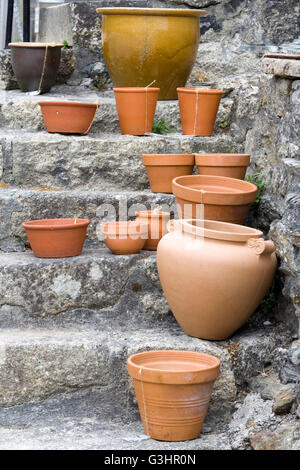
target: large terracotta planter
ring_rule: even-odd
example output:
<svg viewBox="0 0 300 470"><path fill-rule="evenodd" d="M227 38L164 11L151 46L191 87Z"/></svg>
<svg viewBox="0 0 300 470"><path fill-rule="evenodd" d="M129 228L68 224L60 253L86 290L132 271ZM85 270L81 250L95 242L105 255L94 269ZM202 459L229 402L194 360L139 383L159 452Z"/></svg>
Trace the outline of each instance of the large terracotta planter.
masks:
<svg viewBox="0 0 300 470"><path fill-rule="evenodd" d="M46 128L49 133L60 133L83 134L87 134L92 126L96 112L100 104L93 103L58 101L41 101L37 103L40 105L44 121Z"/></svg>
<svg viewBox="0 0 300 470"><path fill-rule="evenodd" d="M140 211L136 212L136 221L140 223L148 223L148 237L144 246L144 250L151 250L153 251L157 249L157 246L160 240L167 232L167 225L170 218L170 213L154 210L150 211Z"/></svg>
<svg viewBox="0 0 300 470"><path fill-rule="evenodd" d="M200 16L204 15L206 11L193 9L133 8L101 8L96 11L102 15L102 45L105 61L112 80L115 87L145 87L155 80L155 86L160 88L159 99L177 99L176 88L184 86L191 71L197 54L200 32Z"/></svg>
<svg viewBox="0 0 300 470"><path fill-rule="evenodd" d="M177 88L179 102L182 130L183 134L201 136L211 136L213 132L215 121L223 91L215 89L193 88Z"/></svg>
<svg viewBox="0 0 300 470"><path fill-rule="evenodd" d="M275 248L273 242L263 240L261 231L252 228L214 221L180 220L172 223L170 227L171 232L164 236L158 245L157 256L158 271L162 287L169 305L176 319L184 331L189 335L208 340L221 340L230 336L247 321L261 302L271 284L276 268Z"/></svg>
<svg viewBox="0 0 300 470"><path fill-rule="evenodd" d="M70 257L80 255L83 247L86 234L87 226L89 225L90 221L86 219L77 219L65 218L63 219L47 219L27 221L22 224L26 231L27 236L32 249L35 256L41 258L57 258Z"/></svg>
<svg viewBox="0 0 300 470"><path fill-rule="evenodd" d="M172 181L175 177L185 175L192 175L195 159L194 154L144 154L142 157L143 164L145 165L152 192L172 193Z"/></svg>
<svg viewBox="0 0 300 470"><path fill-rule="evenodd" d="M159 89L160 88L138 88L135 87L131 88L114 88L114 91L120 126L122 134L137 135L143 135L148 132L152 131L153 122L155 113Z"/></svg>
<svg viewBox="0 0 300 470"><path fill-rule="evenodd" d="M210 175L223 176L233 178L241 179L243 180L245 176L247 168L250 163L250 155L246 154L195 154L195 162L198 168L198 173L201 175Z"/></svg>
<svg viewBox="0 0 300 470"><path fill-rule="evenodd" d="M148 223L143 223L132 221L121 221L119 222L105 222L101 224L101 231L103 234L105 243L110 250L116 255L133 254L139 253L146 243L148 235Z"/></svg>
<svg viewBox="0 0 300 470"><path fill-rule="evenodd" d="M257 192L257 186L251 183L237 179L218 176L200 175L180 176L173 180L172 185L173 193L176 197L180 218L201 218L239 224L244 224L251 205L255 200Z"/></svg>
<svg viewBox="0 0 300 470"><path fill-rule="evenodd" d="M165 441L182 441L194 439L199 436L209 403L214 383L219 374L220 360L213 356L197 352L168 350L158 350L134 354L128 358L128 371L133 380L135 392L145 433L155 439Z"/></svg>
<svg viewBox="0 0 300 470"><path fill-rule="evenodd" d="M10 43L12 67L21 90L24 92L33 91L38 91L40 94L48 92L55 83L59 67L61 55L61 50L62 44L42 43L18 42L20 43Z"/></svg>

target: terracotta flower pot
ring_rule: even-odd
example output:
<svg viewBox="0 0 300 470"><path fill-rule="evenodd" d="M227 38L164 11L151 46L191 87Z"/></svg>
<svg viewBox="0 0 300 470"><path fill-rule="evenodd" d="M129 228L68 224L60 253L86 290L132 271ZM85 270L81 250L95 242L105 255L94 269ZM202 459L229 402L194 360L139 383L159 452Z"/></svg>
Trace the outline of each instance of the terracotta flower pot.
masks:
<svg viewBox="0 0 300 470"><path fill-rule="evenodd" d="M160 88L159 99L177 99L176 88L184 86L191 71L196 58L198 48L200 32L200 16L204 15L206 11L193 9L147 8L101 8L96 11L102 15L102 45L105 61L114 86L119 87L145 86L155 80L155 85Z"/></svg>
<svg viewBox="0 0 300 470"><path fill-rule="evenodd" d="M194 154L144 154L142 157L143 164L145 165L152 192L172 193L172 179L178 176L187 175L192 175L195 159Z"/></svg>
<svg viewBox="0 0 300 470"><path fill-rule="evenodd" d="M93 103L58 101L41 101L37 103L40 105L45 125L48 132L60 133L83 134L87 134L92 126L96 112L100 104Z"/></svg>
<svg viewBox="0 0 300 470"><path fill-rule="evenodd" d="M12 67L21 90L24 92L33 91L39 91L40 94L48 92L55 83L60 63L62 44L42 43L19 42L17 43L10 43Z"/></svg>
<svg viewBox="0 0 300 470"><path fill-rule="evenodd" d="M89 225L90 221L86 219L62 218L64 219L50 219L34 220L22 223L22 225L25 229L31 247L35 256L41 258L59 258L76 256L81 254L85 239L87 227Z"/></svg>
<svg viewBox="0 0 300 470"><path fill-rule="evenodd" d="M183 134L201 136L211 136L213 132L215 121L223 91L215 89L191 88L177 88L179 102L182 130Z"/></svg>
<svg viewBox="0 0 300 470"><path fill-rule="evenodd" d="M133 380L135 392L145 433L155 439L165 441L181 441L190 440L198 437L201 431L202 425L206 415L214 382L219 374L220 363L219 359L213 356L197 352L168 350L158 350L134 354L128 358L128 371Z"/></svg>
<svg viewBox="0 0 300 470"><path fill-rule="evenodd" d="M104 240L107 246L113 253L118 255L133 254L139 253L146 243L148 235L148 224L134 221L121 221L119 222L105 222L101 224L101 232L106 236Z"/></svg>
<svg viewBox="0 0 300 470"><path fill-rule="evenodd" d="M272 282L276 268L275 248L273 242L263 240L261 231L248 227L207 220L203 221L195 220L177 220L170 224L170 231L159 243L157 253L157 261L158 271L162 287L170 308L181 327L187 334L199 338L211 340L221 340L230 336L247 321L254 312L263 299Z"/></svg>
<svg viewBox="0 0 300 470"><path fill-rule="evenodd" d="M159 90L159 88L152 88L114 88L116 103L121 131L122 134L135 135L143 135L147 132L151 132L153 124Z"/></svg>
<svg viewBox="0 0 300 470"><path fill-rule="evenodd" d="M221 176L240 179L244 179L247 169L250 163L250 155L246 154L195 154L195 161L200 175L212 175Z"/></svg>
<svg viewBox="0 0 300 470"><path fill-rule="evenodd" d="M157 249L157 246L160 240L167 232L167 224L170 218L170 212L165 212L153 210L154 211L140 211L136 212L136 221L140 223L148 223L148 237L144 246L144 249L153 251Z"/></svg>
<svg viewBox="0 0 300 470"><path fill-rule="evenodd" d="M185 218L195 218L199 219L203 218L213 220L240 224L244 224L250 207L255 200L257 192L257 186L251 183L237 179L218 176L198 175L193 175L189 176L183 176L175 178L172 183L173 193L176 197L180 217Z"/></svg>

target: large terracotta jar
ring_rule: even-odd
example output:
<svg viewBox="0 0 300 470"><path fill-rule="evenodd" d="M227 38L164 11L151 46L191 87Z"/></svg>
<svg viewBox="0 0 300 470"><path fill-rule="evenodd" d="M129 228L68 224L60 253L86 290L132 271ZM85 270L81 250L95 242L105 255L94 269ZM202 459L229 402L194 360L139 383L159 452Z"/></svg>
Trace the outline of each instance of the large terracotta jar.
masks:
<svg viewBox="0 0 300 470"><path fill-rule="evenodd" d="M272 241L264 241L262 234L259 230L243 226L207 220L181 220L169 222L169 233L163 237L158 246L157 253L157 261L158 271L162 287L170 308L181 327L188 335L209 340L221 340L229 337L248 320L263 299L272 282L276 267L275 247Z"/></svg>
<svg viewBox="0 0 300 470"><path fill-rule="evenodd" d="M159 99L177 99L176 88L184 86L190 73L196 58L200 33L200 16L204 15L206 11L193 9L133 8L100 8L96 11L102 15L102 44L105 61L112 80L115 87L145 87L155 80L153 85L160 88Z"/></svg>
<svg viewBox="0 0 300 470"><path fill-rule="evenodd" d="M206 219L226 222L240 224L244 224L248 214L251 204L256 200L257 188L254 184L234 178L208 175L192 175L190 176L181 176L173 179L172 184L173 193L176 197L179 216L185 219L191 218L200 219L204 218Z"/></svg>

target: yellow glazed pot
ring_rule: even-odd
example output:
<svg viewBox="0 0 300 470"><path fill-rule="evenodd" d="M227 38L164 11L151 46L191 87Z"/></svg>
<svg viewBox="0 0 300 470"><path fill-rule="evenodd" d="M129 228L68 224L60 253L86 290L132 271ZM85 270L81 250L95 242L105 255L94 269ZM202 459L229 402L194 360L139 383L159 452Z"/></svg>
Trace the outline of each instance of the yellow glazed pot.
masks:
<svg viewBox="0 0 300 470"><path fill-rule="evenodd" d="M145 87L155 80L152 85L160 88L159 100L177 99L176 88L184 86L193 66L197 54L200 32L200 17L205 14L205 10L181 9L125 8L101 8L96 11L102 15L102 44L105 61L112 80L115 87Z"/></svg>

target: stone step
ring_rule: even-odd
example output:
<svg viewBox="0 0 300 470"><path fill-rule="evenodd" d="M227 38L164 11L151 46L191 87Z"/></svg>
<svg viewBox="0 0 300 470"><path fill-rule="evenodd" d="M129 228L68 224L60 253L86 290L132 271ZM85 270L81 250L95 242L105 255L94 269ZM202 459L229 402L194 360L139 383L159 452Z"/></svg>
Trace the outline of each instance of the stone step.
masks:
<svg viewBox="0 0 300 470"><path fill-rule="evenodd" d="M50 189L84 190L95 191L145 190L150 188L145 167L142 162L142 153L192 153L196 151L209 152L233 152L236 148L229 136L225 135L197 138L185 137L178 134L165 136L153 134L145 137L125 136L114 134L105 135L71 136L42 132L29 132L18 130L0 130L0 182L25 188L46 187Z"/></svg>
<svg viewBox="0 0 300 470"><path fill-rule="evenodd" d="M158 207L176 213L175 197L171 194L154 194L149 191L137 191L133 192L125 191L114 192L98 191L78 191L74 190L66 191L52 191L48 188L40 187L33 190L26 190L11 187L6 188L0 185L0 250L7 252L22 251L28 243L25 231L22 227L22 222L33 219L74 217L81 218L87 218L91 221L87 233L87 241L94 241L98 247L98 224L103 220L121 220L134 219L136 210L152 210Z"/></svg>

